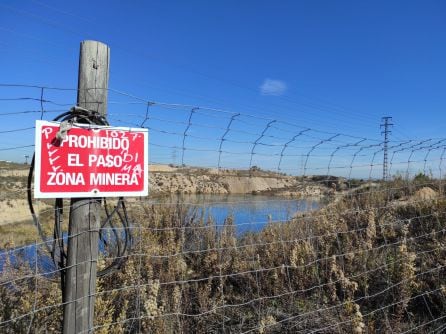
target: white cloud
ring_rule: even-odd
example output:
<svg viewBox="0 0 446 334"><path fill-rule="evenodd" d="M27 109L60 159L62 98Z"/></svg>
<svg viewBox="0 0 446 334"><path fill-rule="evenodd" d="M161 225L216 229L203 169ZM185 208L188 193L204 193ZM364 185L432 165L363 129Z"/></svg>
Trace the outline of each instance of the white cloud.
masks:
<svg viewBox="0 0 446 334"><path fill-rule="evenodd" d="M285 82L280 80L276 80L270 79L266 78L268 79L265 79L260 87L260 91L262 95L266 95L279 96L284 94L287 89L287 86Z"/></svg>

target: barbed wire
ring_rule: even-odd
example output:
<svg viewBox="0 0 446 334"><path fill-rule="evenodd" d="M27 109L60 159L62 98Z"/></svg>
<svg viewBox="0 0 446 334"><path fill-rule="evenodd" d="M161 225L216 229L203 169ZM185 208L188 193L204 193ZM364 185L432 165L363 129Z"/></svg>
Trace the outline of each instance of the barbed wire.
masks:
<svg viewBox="0 0 446 334"><path fill-rule="evenodd" d="M151 130L179 136L182 140L183 144L181 146L175 145L164 145L168 148L182 151L181 164L184 164L185 155L185 151L214 151L217 153L215 167L222 168L222 158L223 154L232 154L239 153L248 154L245 152L234 152L228 149L224 150L215 148L208 149L204 148L199 150L195 147L187 147L186 142L187 137L191 138L217 141L220 148L223 144L223 141L230 143L246 144L251 145L250 152L250 162L247 166L252 165L254 156L268 156L278 157L277 169L287 170L281 166L285 157L293 157L306 156L303 168L306 173L309 168L308 164L314 150L319 149L326 149L331 150L329 169L331 168L331 162L335 157L337 152L343 149L358 147L362 152L373 147L365 144L371 139L360 138L360 143L356 142L349 142L341 141L342 145L334 146L334 150L330 148L329 144L333 142L339 137L351 138L352 136L340 133L324 138L308 135L308 132L320 133L317 129L305 128L302 133L298 132L299 136L307 136L318 141L312 145L292 147L290 138L285 138L281 136L263 134L261 129L259 133L244 131L246 135L252 134L258 136L250 140L239 140L229 137L229 133L235 133L240 130L234 128L220 127L224 132L225 137L220 136L215 138L204 136L197 136L190 133L191 127L200 126L207 127L211 126L192 121L191 116L189 122L179 122L179 124L186 124L183 131L167 131L148 125ZM245 117L254 118L254 116L237 113L232 113L216 109L201 107L193 107L187 112L192 113L200 113L202 109L222 113L229 113L228 124L242 121L239 117ZM427 171L428 161L427 157L434 151L441 149L438 144L444 140L440 140L423 148L429 153L425 159L423 171ZM413 150L424 141L412 144L408 147L403 147L392 152L391 169L393 164L393 156L399 152L403 152L411 149ZM262 153L254 151L259 146L272 148L276 147L281 148L280 152L276 152L272 154L268 152ZM133 124L136 125L145 124L153 120L159 121L163 119L154 116L148 117L146 109L145 114L147 119L143 117L142 122ZM151 106L164 105L166 104L141 99L145 106ZM260 140L264 138L268 138L272 140L284 140L284 143L265 143ZM302 149L299 154L285 154L286 150L291 148ZM40 103L50 101L45 99L41 95L40 99L36 98ZM4 147L3 150L13 150L18 146ZM268 128L280 129L282 131L286 130L269 124ZM164 122L176 122L178 121L165 119ZM53 89L46 87L40 87L41 91L45 89ZM5 131L18 131L21 129L13 129ZM291 139L292 141L297 139L296 134ZM181 105L173 105L177 108L184 107ZM408 166L409 170L411 162L409 157ZM374 153L375 157L381 151L378 151ZM238 119L230 119L236 115ZM27 145L23 145L24 148L31 147ZM309 147L307 151L303 150L305 147ZM370 168L370 175L374 169ZM258 117L259 121L265 118ZM119 92L119 94L130 95ZM352 157L357 158L359 154ZM431 141L434 139L428 139L427 141ZM31 87L38 88L36 85ZM282 124L288 124L286 121ZM77 91L73 89L69 91ZM373 165L373 157L371 165Z"/></svg>
<svg viewBox="0 0 446 334"><path fill-rule="evenodd" d="M300 266L291 266L283 265L273 268L259 269L241 273L234 273L225 275L225 277L232 277L240 275L251 274L254 272L259 272L273 270L281 270L285 268L290 269L300 269L314 264L320 262L330 260L331 256L326 258L319 259ZM283 293L279 295L267 296L258 299L262 300L279 298L287 295L307 292L315 289L319 289L327 285L337 284L337 281L334 281L317 286L313 286L307 289ZM160 285L183 284L187 284L196 282L209 280L215 278L223 278L217 275L198 279L194 279L183 281L166 282L164 283L160 282ZM105 294L130 289L134 289L143 287L150 284L141 284L143 285L125 286L111 290L107 290L94 294L95 295ZM384 293L392 288L400 285L408 280L403 280L373 295L361 297L354 301L354 302L375 297ZM251 299L247 302L240 303L236 305L231 305L226 304L220 307L222 308L244 306L260 301L256 299ZM36 313L34 311L6 321L0 322L0 326L8 323L12 321L16 321ZM430 235L441 233L446 233L445 229L442 230L428 233L414 238L410 238L404 241L412 241ZM214 312L215 309L197 314L181 314L181 316L187 316L196 317L208 314ZM442 269L446 266L440 266L415 275L416 277ZM342 303L338 305L313 311L307 314L309 314L331 309L344 305L346 303ZM56 305L48 305L36 311L45 310L56 307L63 306L65 303L60 303ZM350 277L346 278L352 278L360 276L383 268L381 267ZM282 321L290 321L304 315L298 315ZM415 254L418 255L436 251L437 249L435 249ZM147 254L133 254L130 256L144 256ZM335 257L339 257L347 255L352 253L340 254ZM393 243L392 246L403 243L403 241ZM380 249L384 246L388 247L390 245L384 245L372 250ZM388 266L394 264L394 262L383 265ZM37 275L26 277L29 278L35 278ZM87 298L94 295L90 295L82 298ZM164 316L170 316L173 314L161 315ZM439 247L438 249L445 249L443 247ZM330 325L327 329L332 327L334 325ZM371 250L361 250L362 252ZM58 272L56 271L48 272L50 273ZM250 330L245 333L253 332ZM90 259L84 262L92 261ZM403 261L404 259L399 260ZM257 245L249 245L253 246Z"/></svg>
<svg viewBox="0 0 446 334"><path fill-rule="evenodd" d="M221 331L247 333L280 330L288 332L352 332L360 324L376 331L383 326L404 333L426 330L441 332L445 327L444 305L446 214L443 175L446 138L411 139L392 141L388 144L390 181L382 183L380 172L384 147L381 139L352 136L348 133L323 131L284 120L204 106L159 102L110 88L109 119L114 127L149 128L150 138L150 160L166 166L162 168L153 165L149 183L156 192L147 199L129 199L126 204L132 223L129 227L103 228L103 235L113 238L127 230L132 232L135 247L131 253L118 255L102 247L98 267L126 259L127 263L121 272L100 279L100 289L83 298L96 297L98 305L107 305L115 311L108 318L98 313L94 330L107 329L118 326L125 332L170 331L177 325L180 331L201 332ZM49 295L62 270L51 262L45 246L67 241L68 235L60 232L41 241L27 244L4 243L0 252L0 290L5 302L0 308L0 327L7 332L30 332L44 320L54 319L66 303ZM64 109L47 109L73 105L77 89L29 85L0 84L0 103L7 106L0 113L0 152L17 159L23 151L32 150L35 121ZM0 203L11 213L29 189L21 175L27 166L0 163ZM247 189L255 181L263 184L260 193L267 197L213 197L215 193L225 196L232 190L227 180ZM51 218L60 210L67 213L71 206L60 201L58 209L49 208L46 200L36 202L37 212L45 228L52 224ZM164 188L171 192L201 191L211 193L198 200L184 195L160 197ZM25 213L6 218L6 230L15 222L28 226L31 218ZM262 214L237 214L245 206L266 209ZM278 191L293 193L297 198L272 196ZM286 215L272 215L276 203ZM326 320L308 323L316 316ZM383 319L375 319L377 313L383 314ZM88 259L74 266L93 262ZM91 229L78 234L98 232ZM35 233L24 239L33 240ZM126 312L118 315L118 307Z"/></svg>

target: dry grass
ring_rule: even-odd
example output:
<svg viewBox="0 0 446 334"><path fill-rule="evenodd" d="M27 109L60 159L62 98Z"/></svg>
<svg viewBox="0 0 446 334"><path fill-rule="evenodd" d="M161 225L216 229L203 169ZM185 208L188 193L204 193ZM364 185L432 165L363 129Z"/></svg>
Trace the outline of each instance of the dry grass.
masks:
<svg viewBox="0 0 446 334"><path fill-rule="evenodd" d="M446 293L441 288L446 286L446 202L441 187L435 184L429 186L438 193L435 199L413 198L422 185L397 181L386 188L360 189L316 212L300 216L285 224L269 224L261 232L237 235L232 219L228 218L224 227L217 230L213 221L191 214L189 208L180 205L175 207L132 205L132 217L142 225L141 234L136 230L134 248L144 256L131 256L121 271L99 280L95 313L96 333L137 333L139 328L145 333L223 333L242 332L252 329L254 333L305 333L328 326L322 333L374 333L401 332L446 314ZM36 308L60 303L60 294L55 283L39 278L37 293L35 279L0 287L0 322L30 311L35 304ZM60 330L61 306L34 313L32 327L35 332ZM4 333L26 333L31 317L25 317L0 329ZM7 263L2 275L2 281L23 275L29 270L26 265L17 267ZM422 327L421 332L438 326L441 322ZM419 294L438 289L423 298L414 298ZM121 288L139 284L141 288Z"/></svg>

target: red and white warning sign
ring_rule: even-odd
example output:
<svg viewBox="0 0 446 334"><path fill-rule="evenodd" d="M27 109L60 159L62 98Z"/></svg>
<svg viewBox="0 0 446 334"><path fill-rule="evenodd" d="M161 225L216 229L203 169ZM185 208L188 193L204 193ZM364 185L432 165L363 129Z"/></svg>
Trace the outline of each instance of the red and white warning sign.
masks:
<svg viewBox="0 0 446 334"><path fill-rule="evenodd" d="M36 198L98 197L117 196L146 196L148 192L148 129L123 128L76 124L72 126L60 141L56 136L61 126L59 122L36 121L36 127L35 146L36 150L35 161L35 186L34 193Z"/></svg>

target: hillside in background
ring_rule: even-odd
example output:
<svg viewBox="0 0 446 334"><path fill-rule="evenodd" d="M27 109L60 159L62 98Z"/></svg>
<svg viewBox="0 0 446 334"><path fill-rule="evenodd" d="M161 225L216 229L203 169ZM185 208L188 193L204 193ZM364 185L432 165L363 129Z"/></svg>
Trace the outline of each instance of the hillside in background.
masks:
<svg viewBox="0 0 446 334"><path fill-rule="evenodd" d="M374 333L407 332L424 333L435 328L446 313L446 225L444 187L440 181L420 179L411 182L399 180L380 185L362 187L346 193L320 210L299 215L285 223L271 223L260 231L238 235L235 228L236 222L229 216L223 225L216 226L212 219L206 220L185 205L167 206L160 204L149 205L143 201L129 202L129 211L134 222L134 252L129 254L126 264L118 271L100 279L95 309L96 333L135 333L139 331L155 333L207 333L211 332L282 333ZM14 261L7 257L3 263L1 295L0 317L3 321L15 317L18 309L23 315L13 322L7 322L5 333L25 332L31 320L36 331L58 331L62 311L58 283L43 276L35 276L20 253L14 253ZM104 266L109 260L104 253L99 266Z"/></svg>

